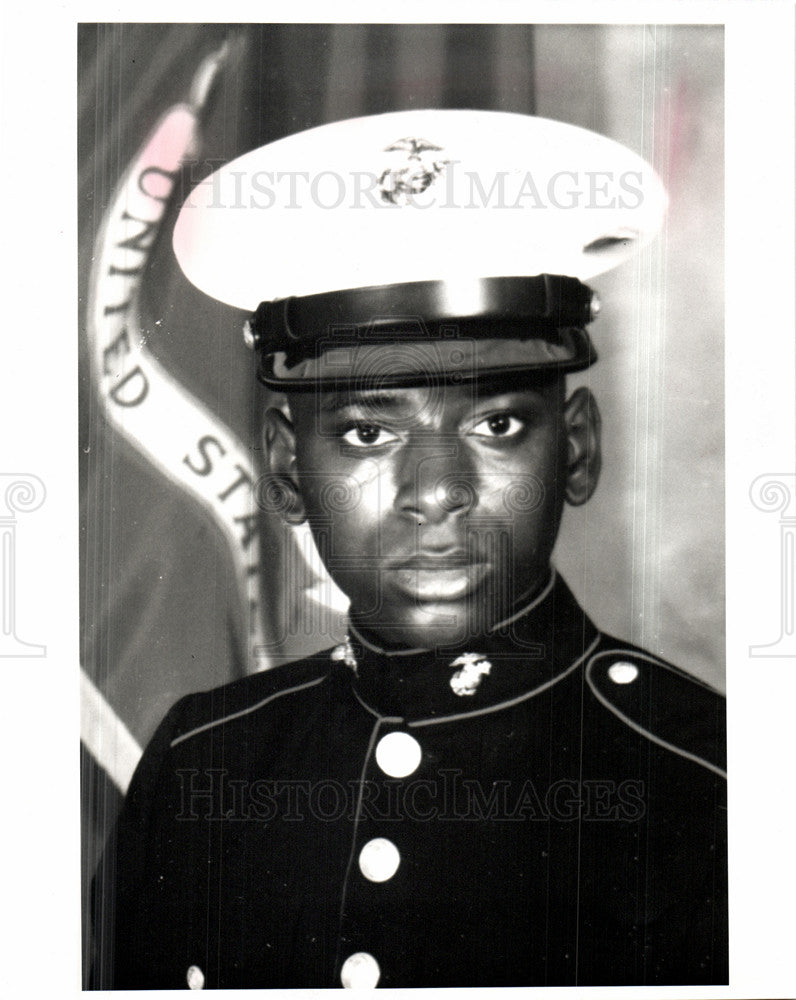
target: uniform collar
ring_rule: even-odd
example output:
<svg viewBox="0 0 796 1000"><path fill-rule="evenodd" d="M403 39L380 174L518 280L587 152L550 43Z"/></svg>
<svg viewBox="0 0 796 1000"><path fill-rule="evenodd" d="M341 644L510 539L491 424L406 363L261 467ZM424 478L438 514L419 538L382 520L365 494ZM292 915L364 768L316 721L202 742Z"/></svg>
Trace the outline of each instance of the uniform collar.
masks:
<svg viewBox="0 0 796 1000"><path fill-rule="evenodd" d="M576 664L597 638L598 632L577 603L564 581L553 570L547 584L535 599L520 608L485 637L462 649L430 650L388 650L379 647L369 636L351 627L349 635L348 666L350 682L358 699L375 715L404 720L439 719L493 710L546 688Z"/></svg>

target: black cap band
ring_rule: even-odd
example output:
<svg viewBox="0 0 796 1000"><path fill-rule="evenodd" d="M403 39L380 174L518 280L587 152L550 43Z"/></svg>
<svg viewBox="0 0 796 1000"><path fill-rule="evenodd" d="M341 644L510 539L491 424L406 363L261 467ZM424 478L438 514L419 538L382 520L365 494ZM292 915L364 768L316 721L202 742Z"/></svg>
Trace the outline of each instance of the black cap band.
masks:
<svg viewBox="0 0 796 1000"><path fill-rule="evenodd" d="M428 281L350 289L261 303L250 321L257 348L266 352L289 351L298 343L309 344L320 338L328 338L330 326L342 325L354 328L360 333L372 332L375 338L409 316L421 318L427 324L468 319L491 321L542 321L549 327L584 326L591 321L592 291L577 279L563 276L540 275L532 277L504 277L479 279L475 308L467 311L449 294L450 282Z"/></svg>
<svg viewBox="0 0 796 1000"><path fill-rule="evenodd" d="M334 347L371 344L402 339L418 340L417 329L425 331L422 339L434 340L455 338L457 333L475 340L497 340L509 338L560 345L562 330L581 330L574 352L568 350L566 358L556 355L521 366L510 362L505 366L509 370L546 367L572 371L589 366L596 358L584 328L593 317L593 291L574 277L542 275L531 277L505 277L465 280L460 284L441 280L359 288L261 303L248 324L252 345L260 355L260 380L273 387L296 388L319 386L316 379L291 379L274 373L274 355L283 355L283 371Z"/></svg>

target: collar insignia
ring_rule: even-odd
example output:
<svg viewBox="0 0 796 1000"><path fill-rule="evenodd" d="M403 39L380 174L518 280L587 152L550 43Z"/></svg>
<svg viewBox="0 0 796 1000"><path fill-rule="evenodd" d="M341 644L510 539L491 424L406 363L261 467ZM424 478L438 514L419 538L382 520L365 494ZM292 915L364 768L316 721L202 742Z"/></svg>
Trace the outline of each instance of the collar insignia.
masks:
<svg viewBox="0 0 796 1000"><path fill-rule="evenodd" d="M460 667L450 680L450 685L455 694L459 696L472 696L480 685L482 677L490 673L492 664L483 654L472 653L464 653L451 662L450 668Z"/></svg>
<svg viewBox="0 0 796 1000"><path fill-rule="evenodd" d="M353 671L356 676L358 673L358 665L356 657L348 636L346 635L344 642L334 647L331 652L330 656L331 660L337 662L341 661Z"/></svg>

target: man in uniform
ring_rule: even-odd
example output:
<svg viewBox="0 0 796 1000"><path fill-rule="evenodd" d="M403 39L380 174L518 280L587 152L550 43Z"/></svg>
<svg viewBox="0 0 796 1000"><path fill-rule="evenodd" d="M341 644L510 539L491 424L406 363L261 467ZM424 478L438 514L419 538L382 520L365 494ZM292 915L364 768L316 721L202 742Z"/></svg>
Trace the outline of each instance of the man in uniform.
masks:
<svg viewBox="0 0 796 1000"><path fill-rule="evenodd" d="M652 170L626 149L581 129L514 114L427 111L397 113L321 127L256 150L220 171L187 200L175 229L174 249L188 278L214 298L255 309L246 331L264 383L285 393L286 405L267 410L263 428L271 482L267 501L291 523L308 521L329 574L351 601L348 634L331 650L180 701L165 718L139 766L98 877L107 890L95 987L367 987L697 984L727 983L726 870L722 699L716 692L658 657L599 632L550 563L564 503L583 504L597 487L601 432L596 404L586 388L567 393L565 373L586 369L597 357L586 329L597 308L586 279L620 262L655 234L666 198Z"/></svg>

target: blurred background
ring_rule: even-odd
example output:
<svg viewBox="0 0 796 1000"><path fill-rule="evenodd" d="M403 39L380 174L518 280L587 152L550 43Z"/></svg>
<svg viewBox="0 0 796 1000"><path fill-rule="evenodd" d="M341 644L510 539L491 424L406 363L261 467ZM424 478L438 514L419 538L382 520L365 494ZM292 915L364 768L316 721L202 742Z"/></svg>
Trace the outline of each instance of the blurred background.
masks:
<svg viewBox="0 0 796 1000"><path fill-rule="evenodd" d="M342 605L303 536L258 509L259 425L268 394L255 384L253 359L240 337L244 314L204 298L183 276L171 251L171 230L180 204L192 186L225 161L296 131L352 116L421 107L477 108L537 114L592 129L624 143L654 164L670 195L670 211L662 236L634 261L594 280L604 308L591 330L601 360L571 382L590 385L603 416L603 473L596 496L583 508L567 510L554 561L599 628L646 647L718 688L724 685L723 29L709 26L111 24L79 28L79 153L81 591L83 692L84 891L142 746L172 703L182 695L331 645L339 633ZM133 412L115 405L104 389L96 359L109 334L99 303L108 291L97 265L114 234L110 208L131 165L166 111L202 91L196 133L159 220L144 231L132 340L160 386L155 420L165 421L178 450L159 452L159 435L139 436ZM238 479L200 476L186 486L185 467L203 470L221 453L209 437L237 456ZM212 86L196 88L199 67L226 46ZM230 519L217 499L228 492L249 512ZM301 247L283 247L300 258Z"/></svg>

